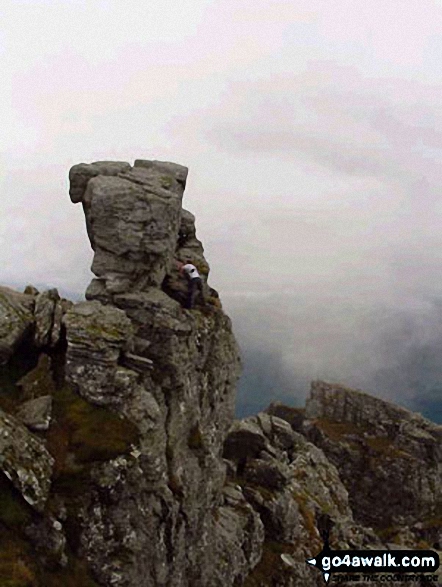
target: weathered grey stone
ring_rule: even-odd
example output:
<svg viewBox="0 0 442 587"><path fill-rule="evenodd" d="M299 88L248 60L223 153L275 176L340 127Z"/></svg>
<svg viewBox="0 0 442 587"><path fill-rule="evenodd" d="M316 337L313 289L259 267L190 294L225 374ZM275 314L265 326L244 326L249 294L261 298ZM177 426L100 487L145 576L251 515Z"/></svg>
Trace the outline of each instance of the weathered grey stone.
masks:
<svg viewBox="0 0 442 587"><path fill-rule="evenodd" d="M287 450L292 448L296 435L292 429L289 423L282 419L278 417L274 416L270 416L271 426L271 437L275 445L279 448L283 450ZM264 415L262 413L262 418Z"/></svg>
<svg viewBox="0 0 442 587"><path fill-rule="evenodd" d="M86 299L103 301L108 309L116 306L130 318L135 336L128 335L116 345L109 340L91 339L87 324L94 319L95 310L79 321L71 315L75 308L65 317L68 345L66 374L68 382L75 383L83 397L96 402L98 388L101 397L120 398L111 406L136 424L140 432L139 444L126 456L93 468L93 479L101 491L91 493L80 515L82 553L89 560L100 583L125 586L146 585L208 586L243 579L258 560L263 537L262 522L240 493L238 502L223 505L223 514L216 514L227 472L221 454L224 438L233 420L235 384L240 368L238 350L232 334L230 321L221 311L189 312L180 306L187 293L187 281L176 271L176 260L190 253L205 280L209 271L201 243L196 239L194 217L180 208L188 169L171 163L137 160L133 168L127 168L113 177L99 174L89 180L82 196L88 231L95 253L92 268L97 277L88 288ZM216 551L237 557L241 568L235 569L215 556ZM228 533L218 529L219 516L224 514L236 524ZM166 289L166 279L176 283L177 289ZM121 557L121 543L125 547L124 561ZM102 536L112 537L104 542Z"/></svg>
<svg viewBox="0 0 442 587"><path fill-rule="evenodd" d="M322 382L313 382L311 395L307 402L306 415L309 419L304 424L304 434L323 449L329 460L335 464L350 494L350 500L356 519L361 523L381 529L405 523L409 524L433 518L442 506L442 427L393 404L355 390Z"/></svg>
<svg viewBox="0 0 442 587"><path fill-rule="evenodd" d="M87 183L87 188L82 196L88 231L95 254L92 269L101 282L88 290L88 299L92 299L95 294L102 301L106 294L111 295L132 291L139 291L148 285L160 286L171 264L175 253L181 214L181 201L184 188L182 167L158 162L145 162L132 168L128 167L117 174L97 173Z"/></svg>
<svg viewBox="0 0 442 587"><path fill-rule="evenodd" d="M61 316L60 317L61 306L59 305L60 299L57 289L51 289L36 295L34 312L35 320L35 345L39 347L47 346L54 341L58 341L59 334L56 333L60 326ZM54 316L57 306L57 316L58 324L55 325L54 335L52 337L52 331L54 327Z"/></svg>
<svg viewBox="0 0 442 587"><path fill-rule="evenodd" d="M172 175L177 182L181 184L184 189L186 182L188 174L188 168L184 166L174 163L170 162L166 162L154 160L147 160L137 159L134 163L135 168L139 167L147 169L152 169L158 170L167 176Z"/></svg>
<svg viewBox="0 0 442 587"><path fill-rule="evenodd" d="M98 404L113 404L122 401L126 395L130 395L131 388L124 385L124 381L121 377L123 368L118 366L120 354L129 342L133 333L133 329L130 321L122 311L110 306L104 306L97 301L78 303L69 310L63 319L66 329L68 345L66 361L66 377L68 382L77 386L79 392L85 399Z"/></svg>
<svg viewBox="0 0 442 587"><path fill-rule="evenodd" d="M112 301L112 297L110 293L106 288L106 281L103 279L97 279L93 278L86 290L85 297L87 301L91 301L96 300L104 304L108 304Z"/></svg>
<svg viewBox="0 0 442 587"><path fill-rule="evenodd" d="M34 323L34 318L32 313L34 305L34 298L32 295L22 294L6 287L0 287L0 365L6 363L19 345L31 331Z"/></svg>
<svg viewBox="0 0 442 587"><path fill-rule="evenodd" d="M62 319L64 314L64 308L63 304L61 300L57 300L55 304L53 316L53 320L52 327L50 335L49 344L51 348L55 347L59 343L61 336Z"/></svg>
<svg viewBox="0 0 442 587"><path fill-rule="evenodd" d="M0 408L0 468L20 492L25 500L39 512L43 511L49 492L51 482L52 468L54 460L45 447L43 442L34 436L14 417L5 413Z"/></svg>
<svg viewBox="0 0 442 587"><path fill-rule="evenodd" d="M153 366L153 360L137 355L130 353L125 353L122 359L124 365L131 369L138 371L143 372L147 370L152 370Z"/></svg>
<svg viewBox="0 0 442 587"><path fill-rule="evenodd" d="M251 571L260 560L262 553L262 546L264 539L264 527L258 515L242 496L233 506L224 506L216 509L216 519L213 529L216 537L215 548L215 563L213 567L211 577L207 577L206 584L215 587L222 587L226 585L241 585Z"/></svg>
<svg viewBox="0 0 442 587"><path fill-rule="evenodd" d="M102 161L89 164L82 163L73 166L69 173L70 188L69 191L70 196L73 203L78 203L82 201L88 182L91 178L98 175L111 176L115 176L124 171L130 169L130 164L125 162L105 161Z"/></svg>
<svg viewBox="0 0 442 587"><path fill-rule="evenodd" d="M23 422L30 430L39 431L47 430L51 421L52 405L52 396L42 396L28 401L21 405L17 413L17 418Z"/></svg>
<svg viewBox="0 0 442 587"><path fill-rule="evenodd" d="M188 211L183 209L181 217L181 221L178 234L177 249L177 258L182 261L191 260L206 277L209 273L209 266L204 256L204 249L202 243L196 238L195 216Z"/></svg>
<svg viewBox="0 0 442 587"><path fill-rule="evenodd" d="M235 421L224 443L224 457L228 459L237 461L248 457L251 458L257 457L261 451L265 448L267 443L266 438L261 428L256 421L255 416L241 421Z"/></svg>

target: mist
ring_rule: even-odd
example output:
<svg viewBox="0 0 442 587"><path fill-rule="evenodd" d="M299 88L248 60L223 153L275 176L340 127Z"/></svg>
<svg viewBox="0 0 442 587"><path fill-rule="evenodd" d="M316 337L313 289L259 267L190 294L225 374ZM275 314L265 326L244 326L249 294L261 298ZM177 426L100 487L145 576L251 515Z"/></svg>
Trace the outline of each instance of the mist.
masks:
<svg viewBox="0 0 442 587"><path fill-rule="evenodd" d="M272 299L251 300L231 299L223 300L233 319L234 329L242 350L244 366L243 376L239 383L237 409L238 416L249 415L265 408L272 401L281 401L289 405L303 406L312 380L320 379L359 389L419 412L437 422L441 422L441 404L440 399L442 375L441 353L442 349L442 308L440 302L427 303L424 307L402 308L377 305L356 307L351 301L346 303L318 296L308 304L302 298L297 301L291 296L276 296ZM274 305L279 309L272 312Z"/></svg>

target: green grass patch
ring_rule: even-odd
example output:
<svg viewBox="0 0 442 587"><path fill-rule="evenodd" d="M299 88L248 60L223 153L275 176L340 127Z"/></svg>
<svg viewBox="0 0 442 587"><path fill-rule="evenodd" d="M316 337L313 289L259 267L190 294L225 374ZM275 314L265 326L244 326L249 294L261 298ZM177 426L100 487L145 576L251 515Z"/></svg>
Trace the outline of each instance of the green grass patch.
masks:
<svg viewBox="0 0 442 587"><path fill-rule="evenodd" d="M33 510L23 498L18 490L16 490L11 481L2 473L0 473L0 522L11 529L21 529L23 526L31 521L33 514Z"/></svg>
<svg viewBox="0 0 442 587"><path fill-rule="evenodd" d="M377 452L381 456L393 458L413 458L405 452L397 448L394 443L390 438L386 437L369 437L365 439L366 444L373 450Z"/></svg>
<svg viewBox="0 0 442 587"><path fill-rule="evenodd" d="M109 460L128 452L131 446L138 444L139 432L136 426L128 420L106 408L93 405L82 398L73 390L69 386L65 385L54 394L54 421L47 434L47 448L55 459L55 475L66 473L73 475L81 474L83 464Z"/></svg>
<svg viewBox="0 0 442 587"><path fill-rule="evenodd" d="M29 545L23 540L19 538L0 525L0 583L1 587L42 587L38 580L36 573L36 563L32 556L32 552Z"/></svg>
<svg viewBox="0 0 442 587"><path fill-rule="evenodd" d="M347 440L346 437L350 435L355 435L363 438L364 433L368 432L368 428L354 425L354 424L347 422L337 422L324 418L320 418L314 421L317 427L321 430L332 440L338 442Z"/></svg>
<svg viewBox="0 0 442 587"><path fill-rule="evenodd" d="M59 570L50 572L46 571L42 571L39 587L100 587L93 579L86 563L74 557L71 557L66 568Z"/></svg>
<svg viewBox="0 0 442 587"><path fill-rule="evenodd" d="M62 569L45 569L38 558L32 545L27 541L4 527L0 526L0 587L99 587L92 577L86 563L73 556L69 556L67 566Z"/></svg>

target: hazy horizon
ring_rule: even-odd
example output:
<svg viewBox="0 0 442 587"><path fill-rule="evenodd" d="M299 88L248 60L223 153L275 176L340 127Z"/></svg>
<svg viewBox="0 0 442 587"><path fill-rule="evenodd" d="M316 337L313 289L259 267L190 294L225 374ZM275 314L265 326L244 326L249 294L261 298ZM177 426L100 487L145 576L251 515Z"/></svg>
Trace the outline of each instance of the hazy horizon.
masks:
<svg viewBox="0 0 442 587"><path fill-rule="evenodd" d="M4 0L0 7L0 41L2 84L0 91L1 138L0 143L0 251L2 284L45 284L80 295L92 277L89 269L92 258L80 206L72 206L68 196L68 170L80 161L154 159L174 161L190 168L183 206L196 214L198 236L203 242L211 269L211 285L219 290L246 358L245 375L240 385L240 409L287 397L302 403L311 378L334 379L440 418L442 379L440 360L442 349L442 233L440 229L442 170L442 67L441 2L430 0L419 4L406 0L352 2L348 0L257 0L253 5L243 0L184 0L180 3L131 0L123 4L98 0Z"/></svg>

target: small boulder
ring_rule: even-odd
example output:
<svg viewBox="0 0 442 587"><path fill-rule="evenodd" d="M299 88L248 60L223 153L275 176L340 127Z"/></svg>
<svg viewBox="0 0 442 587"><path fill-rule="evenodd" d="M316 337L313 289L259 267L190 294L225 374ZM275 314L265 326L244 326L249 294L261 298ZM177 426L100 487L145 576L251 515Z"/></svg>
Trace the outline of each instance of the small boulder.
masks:
<svg viewBox="0 0 442 587"><path fill-rule="evenodd" d="M263 432L253 417L240 421L235 421L226 438L224 445L224 457L229 460L238 461L248 457L253 458L257 457L261 451L265 449L267 442Z"/></svg>
<svg viewBox="0 0 442 587"><path fill-rule="evenodd" d="M22 421L27 427L34 431L41 431L48 430L51 419L52 407L52 396L46 395L26 402L21 405L16 415L18 419Z"/></svg>
<svg viewBox="0 0 442 587"><path fill-rule="evenodd" d="M0 408L0 469L20 492L25 500L39 512L43 511L50 489L52 471L54 460L45 447L44 442L31 434L19 420L4 412Z"/></svg>
<svg viewBox="0 0 442 587"><path fill-rule="evenodd" d="M16 349L19 345L31 331L34 320L32 312L34 303L34 297L30 295L20 293L6 287L0 287L0 365L6 364Z"/></svg>
<svg viewBox="0 0 442 587"><path fill-rule="evenodd" d="M104 161L100 161L89 164L83 163L75 165L70 169L69 174L70 187L69 194L73 203L77 203L81 202L88 183L91 178L100 175L110 176L117 175L121 172L129 170L131 168L130 164L126 162Z"/></svg>

